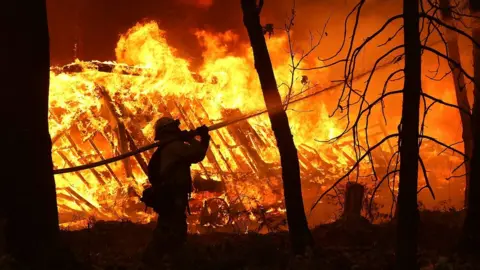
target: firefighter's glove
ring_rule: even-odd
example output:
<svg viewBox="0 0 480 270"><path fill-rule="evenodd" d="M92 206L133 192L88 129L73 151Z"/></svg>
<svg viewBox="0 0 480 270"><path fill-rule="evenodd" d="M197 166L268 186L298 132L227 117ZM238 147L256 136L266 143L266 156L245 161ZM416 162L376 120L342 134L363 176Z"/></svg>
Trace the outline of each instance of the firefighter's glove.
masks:
<svg viewBox="0 0 480 270"><path fill-rule="evenodd" d="M181 136L182 140L186 141L190 141L192 139L196 136L196 132L188 131L182 131L180 134L180 138Z"/></svg>
<svg viewBox="0 0 480 270"><path fill-rule="evenodd" d="M204 125L196 129L197 134L201 137L203 138L201 139L209 139L210 137L210 135L208 133L209 131L207 126Z"/></svg>
<svg viewBox="0 0 480 270"><path fill-rule="evenodd" d="M209 135L209 130L207 126L203 125L199 127L196 130L197 134L202 137L208 137Z"/></svg>

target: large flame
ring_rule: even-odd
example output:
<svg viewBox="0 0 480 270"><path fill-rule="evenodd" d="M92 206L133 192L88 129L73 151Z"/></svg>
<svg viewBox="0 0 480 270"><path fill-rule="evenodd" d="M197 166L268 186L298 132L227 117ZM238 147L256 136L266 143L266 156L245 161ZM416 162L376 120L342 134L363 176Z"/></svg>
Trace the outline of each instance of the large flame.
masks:
<svg viewBox="0 0 480 270"><path fill-rule="evenodd" d="M136 25L119 38L116 50L116 62L102 64L115 66L114 72L100 72L97 63L77 60L74 64L82 67L81 73L51 72L50 105L50 130L54 143L53 154L54 164L58 169L87 163L110 157L132 149L131 139L137 147L153 142L152 122L161 116L169 113L180 118L185 129L222 120L239 113L247 114L265 108L264 102L250 47L240 42L238 36L233 31L217 34L197 30L196 36L203 49L204 64L195 73L191 70L188 60L176 56L176 50L167 44L164 31L154 21ZM243 135L238 135L234 129L227 128L214 132L211 156L199 165L193 166L194 175L225 183L224 194L199 193L194 196L201 201L212 196L220 196L233 205L240 204L248 211L252 211L260 206L278 210L283 208L279 171L279 156L267 116L263 115L249 120L247 124L240 128ZM139 157L81 172L56 176L59 209L61 220L65 227L73 226L75 220L84 222L91 217L107 220L129 219L135 222L149 222L154 215L145 211L138 198L147 182L140 160L148 160L150 152ZM319 96L291 107L288 112L295 141L298 147L303 180L318 185L338 177L352 165L355 154L349 144L339 144L335 147L317 143L315 139L329 139L341 133L341 121L328 117L329 104ZM292 86L291 61L290 54L286 51L289 46L287 36L277 35L267 40L281 94L285 101L289 93L300 96L329 85L327 68L308 73L295 72ZM301 63L304 68L323 64L313 55ZM135 67L134 75L125 75L126 65ZM317 190L310 197L319 195ZM236 53L231 55L232 47ZM388 146L383 150L389 152Z"/></svg>

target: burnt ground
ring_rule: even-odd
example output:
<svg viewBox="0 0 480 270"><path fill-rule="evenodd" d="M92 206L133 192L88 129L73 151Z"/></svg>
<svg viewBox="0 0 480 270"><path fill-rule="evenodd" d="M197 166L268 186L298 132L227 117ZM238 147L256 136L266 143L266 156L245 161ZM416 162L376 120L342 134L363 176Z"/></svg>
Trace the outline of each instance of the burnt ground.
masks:
<svg viewBox="0 0 480 270"><path fill-rule="evenodd" d="M192 235L186 249L176 261L176 268L181 269L286 269L291 257L289 256L288 237L287 233L273 233L265 235L253 234L240 235L220 233ZM357 269L392 269L394 258L394 242L395 224L371 225L360 223L346 227L344 223L335 223L317 227L313 230L316 246L312 259L302 263L310 266L298 266L297 269ZM127 222L98 222L90 229L63 233L64 238L71 247L79 260L98 269L139 269L142 250L149 240L153 225L140 225ZM480 269L480 259L468 258L457 256L455 252L456 243L459 237L463 216L461 212L422 212L419 244L420 260L423 269Z"/></svg>

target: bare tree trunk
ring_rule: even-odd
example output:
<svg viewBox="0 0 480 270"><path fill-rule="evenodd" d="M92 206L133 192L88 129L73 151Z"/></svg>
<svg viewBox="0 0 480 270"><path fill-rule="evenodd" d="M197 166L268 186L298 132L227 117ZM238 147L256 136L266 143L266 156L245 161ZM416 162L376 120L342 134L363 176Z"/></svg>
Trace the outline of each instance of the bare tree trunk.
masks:
<svg viewBox="0 0 480 270"><path fill-rule="evenodd" d="M49 70L50 66L48 21L47 23L46 0L26 1L6 1L2 7L1 19L2 31L1 53L8 69L0 71L2 85L1 98L2 134L1 147L5 156L2 160L2 194L6 218L6 250L19 261L34 269L53 269L51 264L59 239L58 214L56 200L56 194L51 153L51 140L48 127Z"/></svg>
<svg viewBox="0 0 480 270"><path fill-rule="evenodd" d="M419 220L417 204L418 167L419 153L419 111L421 88L421 47L419 29L419 15L418 10L419 4L419 0L404 0L403 6L404 26L405 62L405 76L400 137L400 177L398 203L397 241L396 252L396 268L399 270L411 269L412 270L418 269L417 260L417 252L418 224Z"/></svg>
<svg viewBox="0 0 480 270"><path fill-rule="evenodd" d="M464 152L466 156L464 161L465 163L466 180L465 199L465 206L468 206L468 192L470 181L470 161L473 149L473 136L471 118L466 112L459 111L462 124L462 138L464 142ZM450 68L452 72L454 80L456 98L458 106L468 112L471 110L468 99L464 76L459 69L454 64L449 62ZM461 60L458 44L458 36L456 32L446 29L445 32L447 44L448 54L451 59L460 64ZM441 14L445 23L454 27L455 27L455 21L452 16L450 0L440 0Z"/></svg>
<svg viewBox="0 0 480 270"><path fill-rule="evenodd" d="M478 251L478 245L480 245L480 170L480 134L478 127L480 124L480 48L474 44L473 54L474 58L474 75L475 85L474 90L473 119L473 135L474 139L471 163L470 179L471 179L468 191L468 203L466 217L464 224L463 232L462 247L468 251ZM480 19L473 19L472 36L477 43L480 43ZM480 16L480 2L477 0L470 0L470 7L472 15Z"/></svg>
<svg viewBox="0 0 480 270"><path fill-rule="evenodd" d="M282 101L277 86L271 61L260 21L260 11L264 1L260 1L260 6L257 6L257 0L241 0L241 4L243 12L243 20L248 33L253 51L255 62L255 67L258 73L266 105L274 134L275 135L281 159L283 183L288 224L294 254L304 254L307 246L313 246L313 239L309 230L305 214L301 188L300 171L297 151L290 128L288 118L286 113L282 108Z"/></svg>
<svg viewBox="0 0 480 270"><path fill-rule="evenodd" d="M353 182L348 182L346 186L345 198L345 202L344 209L342 217L343 219L352 220L358 220L362 218L361 213L363 206L363 202L365 189L363 185Z"/></svg>

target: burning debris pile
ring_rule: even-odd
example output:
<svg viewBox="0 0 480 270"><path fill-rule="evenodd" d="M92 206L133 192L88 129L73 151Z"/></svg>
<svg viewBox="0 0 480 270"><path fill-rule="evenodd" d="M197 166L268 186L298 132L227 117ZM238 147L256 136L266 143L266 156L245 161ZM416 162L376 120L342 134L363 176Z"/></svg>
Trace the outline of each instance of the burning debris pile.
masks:
<svg viewBox="0 0 480 270"><path fill-rule="evenodd" d="M134 150L153 141L153 123L157 118L167 115L181 120L184 129L192 129L202 124L208 125L264 107L262 96L254 75L248 67L252 62L249 58L227 56L222 45L236 38L231 32L216 36L201 32L197 33L205 48L205 58L212 58L197 75L189 70L187 61L174 56L174 50L168 46L162 32L155 22L136 26L120 39L116 51L119 64L113 62L81 61L62 67L51 67L50 128L53 144L53 158L56 169L77 166L105 159ZM283 213L283 208L278 157L274 138L266 118L260 117L213 132L210 150L205 161L193 167L195 192L192 211L196 214L191 224L200 223L201 227L223 225L220 217L214 218L216 214L205 212L216 205L222 209L227 206L242 215L247 212L249 220L254 218L251 210L261 208L264 213ZM146 164L153 153L149 151L118 162L78 172L56 175L59 210L62 226L72 228L84 226L90 217L105 220L116 220L127 219L136 222L149 222L153 216L138 199L146 182ZM301 155L303 168L307 181L320 181L319 165L311 157L317 154L311 149L305 148ZM286 41L280 39L275 42L282 43ZM236 223L229 217L231 223Z"/></svg>
<svg viewBox="0 0 480 270"><path fill-rule="evenodd" d="M251 222L261 219L257 224L258 228L272 224L261 224L272 218L284 225L282 194L280 181L281 169L275 158L276 152L274 137L268 125L258 125L258 122L244 121L213 132L211 146L204 161L193 168L195 193L191 208L193 215L189 225L220 227L231 224L237 231L245 231ZM147 114L135 113L124 104L123 100L103 86L95 83L91 85L92 95L96 101L88 111L81 111L71 120L72 126L68 127L61 126L65 108L52 104L50 112L50 120L58 130L52 137L53 145L53 157L57 168L79 166L135 150L152 142L150 126L158 115L165 115L181 120L184 129L192 129L203 124L211 125L221 120L239 117L243 113L238 109L221 108L222 119L212 120L201 100L188 98L180 99L173 96L160 96L153 100L140 96L141 106L155 113ZM153 153L151 150L119 162L69 174L57 176L59 208L64 227L81 225L91 216L99 219L116 220L127 219L139 222L148 222L154 214L145 210L144 205L138 199L147 181L146 177L147 163ZM330 155L325 156L307 145L300 145L299 154L304 182L320 184L327 177L323 169L338 169L331 164L344 164L347 160L352 166L353 158L339 147L333 148ZM54 78L65 76L76 76L90 72L104 72L106 76L128 76L133 74L115 73L114 69L128 70L123 66L116 67L113 63L87 62L79 62L65 67L52 69ZM79 225L71 222L76 219L80 219ZM96 123L104 126L90 126ZM195 83L204 84L200 79ZM133 76L142 76L138 72Z"/></svg>
<svg viewBox="0 0 480 270"><path fill-rule="evenodd" d="M188 61L175 56L175 50L169 47L161 30L156 23L137 24L120 38L116 50L118 62L78 61L65 67L51 67L50 106L49 124L53 145L52 153L55 169L59 169L87 164L129 152L153 142L153 122L162 115L180 119L184 129L193 129L203 124L210 125L265 108L249 47L237 44L244 56L230 56L225 47L237 38L232 32L214 35L201 31L196 34L204 49L204 65L197 74L190 71ZM212 132L212 144L205 160L192 168L195 192L191 203L190 232L226 228L230 231L244 232L248 230L269 231L286 228L279 157L268 119L265 114ZM146 175L147 163L153 153L151 150L117 162L77 172L56 175L57 195L61 226L68 229L84 228L92 219L109 220L128 220L140 223L149 223L155 215L140 202L139 197L148 181ZM305 200L318 198L319 193L345 173L355 162L352 138L347 136L333 144L315 144L315 138L328 139L341 133L340 123L329 117L325 103L316 97L309 100L317 109L314 115L306 113L304 117L292 118L291 124L298 150ZM289 55L282 49L288 45L287 37L277 36L268 40L278 81L291 81ZM325 70L309 73L308 81L300 74L293 86L296 95L300 97L327 85ZM385 175L389 157L395 152L391 144L373 152L374 160L380 160L379 171ZM387 128L380 122L369 127L369 139L378 141L388 135ZM390 191L396 188L394 183L391 188L384 188L386 194L377 194L375 198L388 197L383 201L391 201ZM369 175L372 164L365 164L356 174ZM427 165L452 162L452 156L439 161L425 161ZM319 66L318 60L305 59L304 67ZM306 104L298 103L292 113L310 109ZM432 154L442 151L437 146L430 146ZM367 179L367 191L374 188L372 181ZM286 96L290 89L280 88L282 96Z"/></svg>

